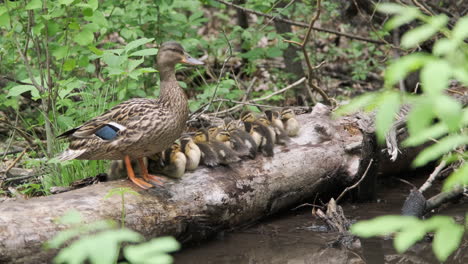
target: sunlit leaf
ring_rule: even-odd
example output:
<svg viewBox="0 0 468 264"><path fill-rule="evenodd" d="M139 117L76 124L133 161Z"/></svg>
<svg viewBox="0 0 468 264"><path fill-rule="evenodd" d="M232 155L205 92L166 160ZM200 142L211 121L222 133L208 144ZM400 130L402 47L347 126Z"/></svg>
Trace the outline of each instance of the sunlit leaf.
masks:
<svg viewBox="0 0 468 264"><path fill-rule="evenodd" d="M73 40L80 45L86 46L92 43L94 39L94 35L92 31L90 29L86 28L83 29L83 30L76 35L74 36Z"/></svg>
<svg viewBox="0 0 468 264"><path fill-rule="evenodd" d="M399 231L406 226L414 224L419 221L416 217L406 216L388 215L386 216L381 216L370 220L360 221L352 225L350 229L352 233L362 237L370 237L374 236L387 235Z"/></svg>
<svg viewBox="0 0 468 264"><path fill-rule="evenodd" d="M152 48L148 49L145 49L134 52L129 55L130 56L147 56L156 55L158 51L158 49Z"/></svg>
<svg viewBox="0 0 468 264"><path fill-rule="evenodd" d="M426 233L426 230L422 224L423 223L415 223L415 224L408 226L405 227L401 232L397 233L394 239L394 246L396 250L400 253L404 252L410 247L423 238Z"/></svg>
<svg viewBox="0 0 468 264"><path fill-rule="evenodd" d="M42 0L31 0L25 7L26 10L31 10L38 9L42 8Z"/></svg>
<svg viewBox="0 0 468 264"><path fill-rule="evenodd" d="M142 58L138 60L128 60L128 65L127 72L131 72L137 67L144 62L144 59Z"/></svg>
<svg viewBox="0 0 468 264"><path fill-rule="evenodd" d="M465 40L468 36L468 16L463 16L465 17L459 18L452 31L452 35L453 39L457 41L461 41Z"/></svg>
<svg viewBox="0 0 468 264"><path fill-rule="evenodd" d="M350 102L346 104L339 107L334 113L334 115L338 116L346 114L350 114L357 111L367 105L374 100L377 95L378 94L372 93L367 93L357 97L353 98Z"/></svg>
<svg viewBox="0 0 468 264"><path fill-rule="evenodd" d="M436 41L434 45L433 50L434 55L438 55L440 56L445 55L451 52L456 49L457 45L457 43L451 39L444 38Z"/></svg>
<svg viewBox="0 0 468 264"><path fill-rule="evenodd" d="M462 117L462 106L460 102L446 95L442 95L437 97L435 101L435 112L439 119L446 124L450 131L454 132L460 128Z"/></svg>
<svg viewBox="0 0 468 264"><path fill-rule="evenodd" d="M418 155L413 162L414 166L418 167L422 166L426 164L430 161L432 161L438 158L444 154L450 152L456 147L463 145L468 144L468 136L462 135L448 135L436 143L426 148L421 152Z"/></svg>
<svg viewBox="0 0 468 264"><path fill-rule="evenodd" d="M411 48L415 47L422 42L426 41L428 39L438 32L443 26L445 26L448 21L448 17L443 14L431 17L430 17L428 22L416 28L410 30L406 32L403 36L401 40L401 45L406 48Z"/></svg>
<svg viewBox="0 0 468 264"><path fill-rule="evenodd" d="M149 262L146 260L150 259L153 261L159 258L158 262L154 262L155 263L171 263L169 262L159 262L160 261L171 261L172 257L164 253L174 252L180 249L180 244L172 237L163 237L154 239L142 244L127 246L124 250L124 254L127 260L133 263Z"/></svg>
<svg viewBox="0 0 468 264"><path fill-rule="evenodd" d="M392 125L396 115L400 107L400 95L395 92L389 92L381 95L382 97L380 106L376 115L376 120L375 122L377 138L378 138L379 142L383 142L387 133L389 129Z"/></svg>
<svg viewBox="0 0 468 264"><path fill-rule="evenodd" d="M465 229L461 226L453 222L450 224L440 225L436 231L434 237L433 244L432 244L434 252L439 261L443 262L457 249L460 244Z"/></svg>
<svg viewBox="0 0 468 264"><path fill-rule="evenodd" d="M384 28L387 30L391 30L398 27L402 25L410 22L417 18L420 14L419 10L418 9L413 7L408 7L410 8L406 8L397 15L396 15L391 18L385 23Z"/></svg>
<svg viewBox="0 0 468 264"><path fill-rule="evenodd" d="M422 53L412 53L412 54L402 57L389 65L385 71L385 77L384 75L385 83L385 87L392 87L401 80L403 80L408 74L421 68L424 64L433 59L434 58L430 55Z"/></svg>
<svg viewBox="0 0 468 264"><path fill-rule="evenodd" d="M132 41L125 46L125 51L127 52L138 47L150 42L154 40L154 38L149 38L151 39L146 38L143 38Z"/></svg>
<svg viewBox="0 0 468 264"><path fill-rule="evenodd" d="M14 96L18 96L24 93L29 91L34 98L39 98L40 96L38 89L35 86L31 85L19 85L12 87L9 91L7 97Z"/></svg>
<svg viewBox="0 0 468 264"><path fill-rule="evenodd" d="M432 60L425 65L421 71L420 75L422 86L423 91L429 95L437 96L444 90L448 87L449 81L452 74L451 67L447 61L443 60Z"/></svg>
<svg viewBox="0 0 468 264"><path fill-rule="evenodd" d="M393 3L381 3L376 6L376 8L377 10L383 13L392 14L401 14L405 12L405 11L409 8L402 5Z"/></svg>
<svg viewBox="0 0 468 264"><path fill-rule="evenodd" d="M72 71L76 66L76 60L74 59L69 59L65 61L63 66L63 70L66 71Z"/></svg>
<svg viewBox="0 0 468 264"><path fill-rule="evenodd" d="M407 124L410 135L421 133L424 130L430 125L432 121L434 116L433 109L432 100L426 100L419 100L418 104L413 105L407 117Z"/></svg>
<svg viewBox="0 0 468 264"><path fill-rule="evenodd" d="M468 185L468 162L466 162L456 170L453 172L451 174L444 183L443 190L446 191L450 191L454 186L459 185Z"/></svg>
<svg viewBox="0 0 468 264"><path fill-rule="evenodd" d="M67 5L67 6L71 4L74 0L59 0L58 2L61 4L66 5Z"/></svg>

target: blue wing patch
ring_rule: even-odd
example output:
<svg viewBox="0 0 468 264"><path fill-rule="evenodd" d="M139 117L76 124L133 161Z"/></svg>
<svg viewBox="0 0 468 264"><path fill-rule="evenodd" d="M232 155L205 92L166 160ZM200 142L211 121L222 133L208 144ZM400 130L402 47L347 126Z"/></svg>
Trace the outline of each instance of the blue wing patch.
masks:
<svg viewBox="0 0 468 264"><path fill-rule="evenodd" d="M118 132L120 131L119 128L109 124L107 124L95 132L95 135L99 137L104 140L111 140L117 137Z"/></svg>

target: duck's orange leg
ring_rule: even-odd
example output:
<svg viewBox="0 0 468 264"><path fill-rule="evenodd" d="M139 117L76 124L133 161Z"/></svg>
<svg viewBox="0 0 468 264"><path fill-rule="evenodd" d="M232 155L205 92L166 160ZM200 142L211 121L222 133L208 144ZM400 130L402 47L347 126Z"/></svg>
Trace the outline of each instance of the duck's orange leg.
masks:
<svg viewBox="0 0 468 264"><path fill-rule="evenodd" d="M138 186L144 189L148 189L154 186L151 185L151 184L140 179L135 177L135 174L131 164L131 162L130 158L127 154L124 158L125 166L126 164L127 174L128 176L131 181Z"/></svg>
<svg viewBox="0 0 468 264"><path fill-rule="evenodd" d="M159 177L154 175L149 174L147 168L144 163L143 158L138 158L138 162L140 166L142 173L143 179L149 182L153 182L154 183L162 186L163 185L163 181L162 178Z"/></svg>

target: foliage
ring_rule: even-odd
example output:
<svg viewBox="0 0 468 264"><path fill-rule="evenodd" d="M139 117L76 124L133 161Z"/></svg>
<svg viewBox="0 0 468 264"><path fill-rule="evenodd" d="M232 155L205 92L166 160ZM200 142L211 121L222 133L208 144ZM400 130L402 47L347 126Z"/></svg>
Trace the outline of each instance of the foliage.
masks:
<svg viewBox="0 0 468 264"><path fill-rule="evenodd" d="M104 198L106 199L111 197L115 195L120 195L121 199L121 228L124 228L125 226L125 219L126 215L125 204L125 194L135 195L140 195L139 193L134 191L130 188L126 187L120 187L118 188L114 188L110 190L109 191Z"/></svg>
<svg viewBox="0 0 468 264"><path fill-rule="evenodd" d="M117 263L122 242L127 244L123 249L123 255L129 263L173 263L173 258L168 253L179 250L180 246L178 242L172 237L164 237L153 239L147 242L143 242L143 236L127 228L115 229L116 224L111 221L101 221L84 224L79 213L75 211L72 211L63 216L58 222L61 224L72 225L71 228L60 232L45 245L50 249L58 249L67 243L68 246L62 249L54 259L54 263L65 263L76 264L83 263L110 264ZM129 245L126 243L140 243Z"/></svg>
<svg viewBox="0 0 468 264"><path fill-rule="evenodd" d="M382 142L402 104L408 104L412 105L407 122L409 136L403 143L407 146L415 146L437 138L436 143L423 150L413 161L413 165L419 167L437 159L448 153L452 161L461 161L461 166L445 181L444 190L449 191L455 186L468 184L468 166L466 153L456 150L461 146L465 146L468 142L468 136L466 128L468 121L468 109L462 107L461 103L452 98L445 93L451 79L455 79L468 86L468 46L464 41L468 36L468 17L462 17L450 31L446 26L448 20L445 15L430 17L424 15L416 8L399 6L395 4L381 4L378 9L383 12L394 15L386 24L386 29L392 29L417 19L423 23L402 36L401 45L405 48L413 48L440 33L444 36L436 40L434 46L432 54L421 52L412 53L394 61L388 66L385 72L385 85L386 89L382 92L363 95L348 105L340 109L339 113L353 111L363 107L370 110L377 109L376 122L376 130L379 141ZM401 253L421 239L428 232L435 232L433 247L435 254L440 261L444 261L459 245L464 230L462 226L455 224L451 218L436 216L426 221L400 216L388 216L377 218L373 220L359 222L352 227L352 231L359 235L364 237L397 233L394 242L395 248ZM399 93L393 90L393 86L403 79L410 73L419 70L423 94L419 96Z"/></svg>

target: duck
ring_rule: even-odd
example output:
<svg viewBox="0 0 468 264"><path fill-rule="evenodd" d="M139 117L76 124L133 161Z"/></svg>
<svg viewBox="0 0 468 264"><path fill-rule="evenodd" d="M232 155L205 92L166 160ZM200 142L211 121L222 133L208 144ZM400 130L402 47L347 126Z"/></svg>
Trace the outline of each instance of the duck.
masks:
<svg viewBox="0 0 468 264"><path fill-rule="evenodd" d="M281 120L283 122L284 128L290 138L298 135L300 128L299 122L297 120L295 114L293 110L289 108L286 108L282 110L280 114Z"/></svg>
<svg viewBox="0 0 468 264"><path fill-rule="evenodd" d="M240 157L247 157L251 159L255 159L257 152L258 147L256 143L249 133L246 132L244 128L242 123L236 120L225 120L224 129L230 133L230 138L231 146L234 150L238 152Z"/></svg>
<svg viewBox="0 0 468 264"><path fill-rule="evenodd" d="M266 156L270 157L274 155L273 151L275 142L273 138L274 131L273 131L263 123L264 119L259 120L254 116L252 112L245 112L241 114L241 120L244 124L245 131L249 133L254 140L259 150Z"/></svg>
<svg viewBox="0 0 468 264"><path fill-rule="evenodd" d="M181 151L181 147L178 142L174 142L171 147L155 156L158 158L154 159L155 158L148 160L150 161L148 166L150 170L161 173L169 177L179 179L184 175L186 167L187 162L187 158Z"/></svg>
<svg viewBox="0 0 468 264"><path fill-rule="evenodd" d="M290 139L285 130L282 122L280 119L280 113L277 111L270 110L266 110L265 112L264 110L265 115L274 131L276 136L276 142L277 144L286 145L290 140Z"/></svg>
<svg viewBox="0 0 468 264"><path fill-rule="evenodd" d="M206 166L210 167L214 167L218 165L219 165L219 158L217 153L208 141L208 133L206 133L202 130L198 130L193 136L193 140L194 142L199 148L201 152L201 158L200 163Z"/></svg>
<svg viewBox="0 0 468 264"><path fill-rule="evenodd" d="M191 57L178 42L170 41L161 44L157 56L156 66L160 75L160 94L158 99L140 98L130 99L115 106L109 110L79 126L62 133L57 137L67 139L70 143L67 149L57 156L57 160L62 161L75 159L84 160L124 160L128 178L136 185L143 189L150 189L154 184L163 185L160 177L149 174L142 158L161 152L170 147L175 140L181 135L185 128L189 113L186 95L178 83L175 74L175 65L181 63L191 65L203 65L203 62ZM136 177L131 163L133 159L137 160L142 173L142 178Z"/></svg>
<svg viewBox="0 0 468 264"><path fill-rule="evenodd" d="M199 129L196 134L196 138L197 136L198 138L199 143L200 141L205 143L209 145L213 151L217 154L218 158L219 164L223 165L227 165L240 161L240 159L237 153L229 147L227 146L223 143L215 139L211 139L209 133L207 129Z"/></svg>
<svg viewBox="0 0 468 264"><path fill-rule="evenodd" d="M201 151L198 145L196 144L195 143L190 135L184 135L180 138L181 146L181 152L185 154L187 162L186 163L186 170L189 171L193 171L199 166L201 158Z"/></svg>

